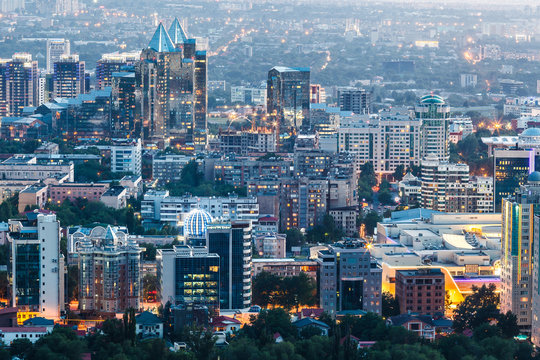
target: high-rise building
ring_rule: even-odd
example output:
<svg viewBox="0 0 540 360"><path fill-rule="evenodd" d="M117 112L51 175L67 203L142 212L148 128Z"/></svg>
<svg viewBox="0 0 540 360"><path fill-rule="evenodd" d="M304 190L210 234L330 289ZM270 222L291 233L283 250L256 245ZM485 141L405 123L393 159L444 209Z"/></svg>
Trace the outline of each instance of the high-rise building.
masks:
<svg viewBox="0 0 540 360"><path fill-rule="evenodd" d="M431 94L422 97L419 102L415 107L416 118L422 120L421 131L422 135L421 150L421 159L425 158L429 156L436 157L441 160L448 160L449 156L449 133L450 109L441 96Z"/></svg>
<svg viewBox="0 0 540 360"><path fill-rule="evenodd" d="M79 1L77 0L56 0L56 5L55 9L56 14L73 14L79 11L80 9Z"/></svg>
<svg viewBox="0 0 540 360"><path fill-rule="evenodd" d="M366 89L352 88L348 87L346 88L339 88L337 93L338 105L341 111L350 111L356 114L370 114L370 94Z"/></svg>
<svg viewBox="0 0 540 360"><path fill-rule="evenodd" d="M111 75L112 80L111 101L111 127L112 137L117 138L135 138L140 137L141 131L136 100L136 79L134 71L124 71L120 72L113 72Z"/></svg>
<svg viewBox="0 0 540 360"><path fill-rule="evenodd" d="M310 92L310 68L292 68L279 66L271 69L268 74L267 91L267 112L275 122L274 126L279 129L279 133L286 133L295 132L301 128L309 126Z"/></svg>
<svg viewBox="0 0 540 360"><path fill-rule="evenodd" d="M495 212L501 212L502 200L507 197L513 196L520 186L526 184L529 174L535 171L536 157L534 149L494 149L494 192Z"/></svg>
<svg viewBox="0 0 540 360"><path fill-rule="evenodd" d="M311 84L310 87L310 103L313 104L322 104L326 103L326 93L324 88L319 84Z"/></svg>
<svg viewBox="0 0 540 360"><path fill-rule="evenodd" d="M54 63L59 62L63 55L70 55L70 41L66 39L61 38L59 39L47 39L47 73L52 73L54 70Z"/></svg>
<svg viewBox="0 0 540 360"><path fill-rule="evenodd" d="M311 179L303 177L298 179L290 178L285 179L281 182L280 205L280 227L281 231L285 231L294 228L304 229L308 230L321 223L328 209L327 203L328 199L328 180L317 179Z"/></svg>
<svg viewBox="0 0 540 360"><path fill-rule="evenodd" d="M455 164L445 161L441 161L434 157L427 157L422 162L421 201L421 207L442 212L457 212L461 213L476 212L493 212L493 195L492 178L471 178L469 175L469 166L466 164Z"/></svg>
<svg viewBox="0 0 540 360"><path fill-rule="evenodd" d="M535 171L529 175L527 184L521 186L515 195L502 200L502 229L501 280L500 305L501 313L511 312L517 316L517 322L521 333L531 333L532 314L531 310L532 306L534 261L533 254L535 245L533 240L534 228L534 215L540 208L540 173Z"/></svg>
<svg viewBox="0 0 540 360"><path fill-rule="evenodd" d="M173 249L159 249L156 256L157 264L157 270L159 291L161 303L164 305L169 302L173 305L182 305L186 306L197 305L207 306L210 311L219 313L220 299L219 293L220 287L220 257L214 253L209 253L207 248L203 246L197 246L193 247L186 245L174 246Z"/></svg>
<svg viewBox="0 0 540 360"><path fill-rule="evenodd" d="M13 55L12 59L0 60L0 76L3 76L0 80L0 116L18 116L22 114L24 107L37 105L39 96L38 85L38 81L39 75L37 61L33 61L31 54L25 53L17 53Z"/></svg>
<svg viewBox="0 0 540 360"><path fill-rule="evenodd" d="M79 267L79 309L83 312L93 312L111 314L124 311L129 308L140 309L142 304L142 278L141 273L142 269L141 254L143 250L123 232L114 230L110 226L106 228L99 226L92 229L88 235L80 232L74 234Z"/></svg>
<svg viewBox="0 0 540 360"><path fill-rule="evenodd" d="M85 93L86 89L85 80L85 62L79 60L79 55L60 55L60 60L54 63L53 84L53 91L54 97L61 98L74 98L81 94Z"/></svg>
<svg viewBox="0 0 540 360"><path fill-rule="evenodd" d="M420 268L420 269L404 270L396 270L395 283L395 296L398 301L401 314L406 314L410 312L414 312L423 315L429 315L433 316L437 313L445 314L445 275L439 268Z"/></svg>
<svg viewBox="0 0 540 360"><path fill-rule="evenodd" d="M133 67L140 57L140 52L131 52L129 53L118 53L104 54L101 59L97 61L96 68L96 89L102 89L107 86L111 87L113 84L113 74L121 71L125 71L127 66Z"/></svg>
<svg viewBox="0 0 540 360"><path fill-rule="evenodd" d="M24 9L25 7L25 1L23 0L0 0L0 12L5 13L12 12L19 9Z"/></svg>
<svg viewBox="0 0 540 360"><path fill-rule="evenodd" d="M12 306L17 307L21 313L28 313L58 320L64 309L64 277L65 271L64 258L60 250L60 225L54 214L46 215L31 212L26 220L9 220L9 229L12 242L12 285Z"/></svg>
<svg viewBox="0 0 540 360"><path fill-rule="evenodd" d="M113 145L111 145L111 172L121 172L130 173L134 175L141 175L142 167L142 147L140 139L114 139Z"/></svg>
<svg viewBox="0 0 540 360"><path fill-rule="evenodd" d="M533 244L532 261L532 287L531 291L532 295L532 322L531 341L536 346L540 346L540 259L540 215L536 214L534 216Z"/></svg>
<svg viewBox="0 0 540 360"><path fill-rule="evenodd" d="M248 308L251 304L251 281L252 259L251 221L237 221L239 222L225 223L221 224L215 223L208 225L206 231L206 241L209 252L219 254L220 264L220 289L219 293L221 309L243 309Z"/></svg>
<svg viewBox="0 0 540 360"><path fill-rule="evenodd" d="M377 264L376 260L371 256L369 248L364 242L358 241L336 243L330 246L328 250L319 250L317 260L319 265L320 299L320 307L334 317L342 311L351 310L360 310L381 314L382 308L382 270Z"/></svg>
<svg viewBox="0 0 540 360"><path fill-rule="evenodd" d="M207 126L206 116L207 102L207 94L206 87L207 73L206 52L197 50L196 40L187 37L178 20L176 18L167 33L162 23L160 23L147 48L142 51L141 56L142 60L137 67L137 82L142 92L141 111L145 140L153 141L163 146L171 140L187 143L193 143L199 147L205 147Z"/></svg>

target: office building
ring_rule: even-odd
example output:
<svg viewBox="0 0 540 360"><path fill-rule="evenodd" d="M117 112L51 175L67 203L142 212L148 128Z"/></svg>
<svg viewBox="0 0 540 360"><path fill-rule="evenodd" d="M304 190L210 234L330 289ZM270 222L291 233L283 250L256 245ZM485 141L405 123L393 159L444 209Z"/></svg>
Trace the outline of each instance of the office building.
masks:
<svg viewBox="0 0 540 360"><path fill-rule="evenodd" d="M65 272L64 259L60 249L60 225L54 214L45 215L35 212L27 215L27 220L9 220L9 228L12 245L11 264L12 284L12 305L18 308L20 312L53 319L59 319L64 309L64 278Z"/></svg>
<svg viewBox="0 0 540 360"><path fill-rule="evenodd" d="M277 151L277 139L275 131L267 128L256 128L246 131L224 130L220 130L218 135L219 147L220 152L224 154L229 154L233 153L239 155L247 155L251 153L272 153Z"/></svg>
<svg viewBox="0 0 540 360"><path fill-rule="evenodd" d="M315 281L317 281L319 266L318 261L306 259L300 260L292 258L257 258L253 260L253 277L255 277L263 272L266 272L281 277L291 277L298 276L302 273L306 274Z"/></svg>
<svg viewBox="0 0 540 360"><path fill-rule="evenodd" d="M96 89L102 89L106 87L111 87L113 84L113 74L119 72L125 71L129 67L133 67L140 57L140 52L132 52L130 53L111 53L102 55L101 59L96 62Z"/></svg>
<svg viewBox="0 0 540 360"><path fill-rule="evenodd" d="M85 63L84 61L79 61L79 55L61 55L59 60L54 63L53 76L53 96L59 98L74 98L86 92Z"/></svg>
<svg viewBox="0 0 540 360"><path fill-rule="evenodd" d="M113 144L110 148L111 152L111 172L117 172L130 173L134 175L141 175L142 165L142 147L140 139L114 139Z"/></svg>
<svg viewBox="0 0 540 360"><path fill-rule="evenodd" d="M32 60L32 55L27 53L16 53L9 59L0 60L0 116L21 116L24 108L28 106L37 106L39 96L38 85L39 74L37 61Z"/></svg>
<svg viewBox="0 0 540 360"><path fill-rule="evenodd" d="M294 132L309 125L310 91L310 72L309 68L292 68L279 66L271 69L268 74L267 93L267 112L275 123L274 125L278 130L278 134Z"/></svg>
<svg viewBox="0 0 540 360"><path fill-rule="evenodd" d="M207 226L206 241L209 252L217 254L220 260L219 272L220 276L220 289L219 293L220 303L220 309L244 309L250 307L252 294L251 285L252 258L251 221L238 222L224 223L212 223Z"/></svg>
<svg viewBox="0 0 540 360"><path fill-rule="evenodd" d="M320 307L334 317L342 311L353 310L360 310L381 314L382 308L382 271L375 260L371 255L369 249L363 241L346 241L329 246L328 250L319 250L316 260L319 264L320 300Z"/></svg>
<svg viewBox="0 0 540 360"><path fill-rule="evenodd" d="M61 38L57 39L47 39L47 63L46 67L47 73L53 73L54 69L54 64L60 61L62 56L71 54L70 49L70 41L66 39Z"/></svg>
<svg viewBox="0 0 540 360"><path fill-rule="evenodd" d="M138 138L141 134L141 127L139 119L139 113L136 100L136 81L135 72L131 71L125 71L121 72L112 72L111 77L112 86L111 93L111 136L118 138ZM103 83L108 82L107 78L103 78Z"/></svg>
<svg viewBox="0 0 540 360"><path fill-rule="evenodd" d="M248 104L259 105L266 106L267 91L266 86L262 87L231 86L231 103L237 103Z"/></svg>
<svg viewBox="0 0 540 360"><path fill-rule="evenodd" d="M220 305L219 299L220 283L220 257L214 253L209 253L207 248L203 246L199 247L192 247L187 245L177 246L170 249L159 249L156 256L157 264L158 283L161 304L165 305L168 301L172 305L180 305L185 307L200 306L204 306L214 314L219 313Z"/></svg>
<svg viewBox="0 0 540 360"><path fill-rule="evenodd" d="M448 160L449 156L449 136L450 108L440 96L431 94L422 97L419 102L415 107L415 112L416 118L422 120L421 131L422 135L421 140L421 159L425 158L429 156L438 158L441 160Z"/></svg>
<svg viewBox="0 0 540 360"><path fill-rule="evenodd" d="M356 114L370 114L370 95L368 91L364 89L352 88L339 88L337 93L338 105L341 111L348 111L352 112Z"/></svg>
<svg viewBox="0 0 540 360"><path fill-rule="evenodd" d="M534 215L540 208L540 173L535 171L529 175L527 183L519 188L515 195L502 200L502 229L501 280L500 307L501 313L511 312L517 316L517 322L521 333L530 334L532 321L533 271L533 253L535 244L533 240L534 228Z"/></svg>
<svg viewBox="0 0 540 360"><path fill-rule="evenodd" d="M187 37L178 20L176 18L167 33L162 23L160 23L147 48L142 51L141 60L136 68L138 83L142 91L141 112L143 120L144 138L163 146L172 138L184 143L193 143L197 146L204 147L206 143L207 122L206 118L207 100L207 92L206 88L207 74L206 52L197 50L196 40Z"/></svg>
<svg viewBox="0 0 540 360"><path fill-rule="evenodd" d="M105 227L97 226L87 234L78 231L72 236L76 239L75 248L78 255L79 275L79 310L84 313L93 312L100 314L115 314L131 308L138 310L142 307L142 288L141 263L143 249L138 246L136 242L128 237L125 232L114 230L109 226Z"/></svg>
<svg viewBox="0 0 540 360"><path fill-rule="evenodd" d="M405 314L411 312L423 315L429 315L433 316L438 313L445 314L445 276L440 269L421 268L414 270L397 270L395 280L395 297L399 304L401 314Z"/></svg>
<svg viewBox="0 0 540 360"><path fill-rule="evenodd" d="M502 212L502 199L513 196L520 186L526 184L529 174L536 170L536 151L533 149L528 150L518 149L494 149L494 198L495 204L494 208L495 212Z"/></svg>
<svg viewBox="0 0 540 360"><path fill-rule="evenodd" d="M286 250L286 234L269 233L254 237L254 242L256 251L260 257L265 258L272 258L276 259L281 258L285 258Z"/></svg>
<svg viewBox="0 0 540 360"><path fill-rule="evenodd" d="M319 84L311 84L310 87L310 103L313 104L325 104L326 102L326 93L324 88Z"/></svg>

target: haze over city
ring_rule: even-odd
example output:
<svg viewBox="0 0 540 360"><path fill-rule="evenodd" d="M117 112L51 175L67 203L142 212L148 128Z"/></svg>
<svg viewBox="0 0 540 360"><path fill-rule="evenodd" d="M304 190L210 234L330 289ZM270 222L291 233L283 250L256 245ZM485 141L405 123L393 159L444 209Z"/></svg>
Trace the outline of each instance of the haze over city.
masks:
<svg viewBox="0 0 540 360"><path fill-rule="evenodd" d="M0 359L312 360L320 357L335 360L479 360L540 359L540 2L531 0L359 1L283 0L0 0Z"/></svg>

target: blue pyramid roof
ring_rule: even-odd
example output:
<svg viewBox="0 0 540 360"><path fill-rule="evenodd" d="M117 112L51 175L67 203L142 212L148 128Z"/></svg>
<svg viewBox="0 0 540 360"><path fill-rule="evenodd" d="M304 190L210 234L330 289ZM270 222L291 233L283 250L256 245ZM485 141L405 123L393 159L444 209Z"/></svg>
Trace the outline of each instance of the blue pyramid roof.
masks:
<svg viewBox="0 0 540 360"><path fill-rule="evenodd" d="M152 49L158 52L175 52L175 47L169 35L165 29L162 23L160 23L151 40L148 46L148 48Z"/></svg>
<svg viewBox="0 0 540 360"><path fill-rule="evenodd" d="M108 244L113 244L116 242L117 238L111 226L107 226L106 233L104 238Z"/></svg>
<svg viewBox="0 0 540 360"><path fill-rule="evenodd" d="M174 44L184 43L188 40L187 36L180 23L178 19L179 18L175 18L169 29L169 33Z"/></svg>

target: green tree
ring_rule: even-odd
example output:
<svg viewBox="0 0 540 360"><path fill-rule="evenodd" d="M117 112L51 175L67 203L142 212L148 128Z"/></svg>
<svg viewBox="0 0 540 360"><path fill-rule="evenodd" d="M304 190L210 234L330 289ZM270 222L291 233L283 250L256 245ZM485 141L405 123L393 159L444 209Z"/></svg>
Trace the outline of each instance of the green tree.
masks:
<svg viewBox="0 0 540 360"><path fill-rule="evenodd" d="M498 329L501 331L501 335L506 338L512 338L520 334L520 330L517 321L517 316L510 311L507 312L507 313L499 315L497 325Z"/></svg>
<svg viewBox="0 0 540 360"><path fill-rule="evenodd" d="M299 229L295 228L291 228L285 232L286 236L286 247L287 251L290 251L292 247L301 246L305 244L305 237Z"/></svg>
<svg viewBox="0 0 540 360"><path fill-rule="evenodd" d="M390 293L386 291L385 290L382 294L382 316L386 318L400 314L400 310L398 300Z"/></svg>
<svg viewBox="0 0 540 360"><path fill-rule="evenodd" d="M21 339L16 339L11 343L10 348L10 352L11 356L15 356L21 359L25 358L31 353L33 346L32 342L29 339L25 338L19 338Z"/></svg>
<svg viewBox="0 0 540 360"><path fill-rule="evenodd" d="M211 356L216 340L213 334L205 329L201 327L186 327L181 339L185 342L189 350L193 352L197 360L209 360Z"/></svg>
<svg viewBox="0 0 540 360"><path fill-rule="evenodd" d="M401 181L406 173L404 165L401 165L401 164L397 166L392 176L397 181Z"/></svg>
<svg viewBox="0 0 540 360"><path fill-rule="evenodd" d="M496 288L494 284L489 284L489 286L484 285L479 288L475 286L472 287L473 293L467 296L461 304L459 304L454 314L453 328L458 332L462 332L466 329L471 329L473 330L480 325L485 323L492 319L497 319L498 315L499 295L495 292Z"/></svg>
<svg viewBox="0 0 540 360"><path fill-rule="evenodd" d="M374 211L371 211L367 213L363 219L361 219L361 223L365 225L365 230L367 235L373 235L378 222L382 221L382 219L378 214L378 213Z"/></svg>

